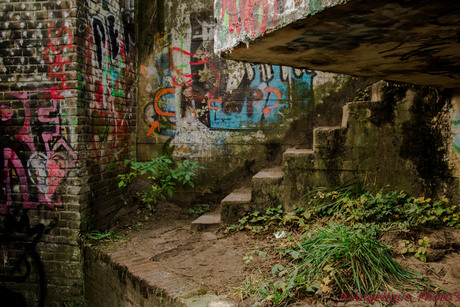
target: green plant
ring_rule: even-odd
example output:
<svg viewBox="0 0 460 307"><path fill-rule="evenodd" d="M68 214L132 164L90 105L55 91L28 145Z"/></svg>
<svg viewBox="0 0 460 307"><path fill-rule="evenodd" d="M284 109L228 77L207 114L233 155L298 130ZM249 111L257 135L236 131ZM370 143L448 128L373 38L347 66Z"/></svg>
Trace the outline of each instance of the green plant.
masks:
<svg viewBox="0 0 460 307"><path fill-rule="evenodd" d="M193 207L188 209L188 213L193 217L197 217L200 216L206 212L207 212L211 209L210 208L209 204L198 204Z"/></svg>
<svg viewBox="0 0 460 307"><path fill-rule="evenodd" d="M415 257L419 259L423 262L427 262L428 250L429 246L430 248L430 240L427 236L422 239L418 239L418 247L415 246L407 240L403 240L401 244L402 249L400 250L401 254L414 254L414 258Z"/></svg>
<svg viewBox="0 0 460 307"><path fill-rule="evenodd" d="M298 240L290 236L280 246L280 255L286 262L273 265L269 273L255 283L252 277L251 282L251 289L245 288L245 295L259 295L262 302L269 301L274 305L287 304L294 296L298 297L312 293L320 293L338 298L342 294L347 292L363 294L376 293L383 290L403 290L409 287L420 289L426 286L418 273L407 270L401 267L392 258L388 246L378 241L375 232L359 229L357 230L342 224L332 224L303 234Z"/></svg>
<svg viewBox="0 0 460 307"><path fill-rule="evenodd" d="M92 231L82 233L81 237L82 237L83 240L100 241L118 241L126 239L123 236L119 235L113 230L109 230L105 232L101 232L100 230L90 230Z"/></svg>
<svg viewBox="0 0 460 307"><path fill-rule="evenodd" d="M460 228L460 224L459 219L460 215L459 206L450 204L447 198L443 197L433 202L431 199L422 197L417 198L409 196L402 191L391 191L385 192L381 190L376 193L372 193L368 191L363 191L359 188L351 187L347 187L337 190L317 189L305 195L305 207L296 209L296 214L302 213L305 218L327 218L330 220L345 222L358 228L369 227L374 227L378 230L387 230L394 227L401 228L409 228L423 225L433 227L443 225Z"/></svg>
<svg viewBox="0 0 460 307"><path fill-rule="evenodd" d="M283 220L284 212L281 204L277 207L270 207L266 209L265 214L263 214L259 211L255 211L245 216L240 219L238 225L232 225L227 228L227 231L238 231L246 229L256 233L263 231L267 231L270 227L282 224Z"/></svg>
<svg viewBox="0 0 460 307"><path fill-rule="evenodd" d="M368 101L370 98L370 89L371 88L367 87L364 89L357 89L356 91L356 95L353 101L357 102L360 101Z"/></svg>
<svg viewBox="0 0 460 307"><path fill-rule="evenodd" d="M196 175L196 171L200 168L197 163L186 160L174 164L173 161L165 156L161 156L146 162L141 162L126 160L125 163L130 166L130 172L118 175L120 180L118 186L121 188L125 187L132 182L135 177L143 177L149 180L150 186L137 194L141 197L142 204L143 202L151 212L155 210L155 206L159 198L171 197L176 189L178 184L187 185L194 187L193 179Z"/></svg>

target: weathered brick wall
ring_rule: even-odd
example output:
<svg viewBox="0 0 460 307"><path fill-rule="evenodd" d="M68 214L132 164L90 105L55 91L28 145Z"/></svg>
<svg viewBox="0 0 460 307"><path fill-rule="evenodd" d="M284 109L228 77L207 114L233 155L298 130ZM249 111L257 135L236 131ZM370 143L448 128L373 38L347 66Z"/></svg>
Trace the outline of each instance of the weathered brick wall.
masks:
<svg viewBox="0 0 460 307"><path fill-rule="evenodd" d="M0 130L0 166L0 209L2 224L0 232L2 252L1 256L0 290L9 293L1 298L26 300L34 305L50 305L81 300L82 290L81 257L78 242L78 234L80 226L78 155L78 122L76 80L77 80L75 35L76 1L38 1L26 2L17 0L0 3L0 107L1 113Z"/></svg>
<svg viewBox="0 0 460 307"><path fill-rule="evenodd" d="M77 38L79 67L78 78L78 105L81 111L80 123L81 131L79 142L85 150L81 163L81 171L85 179L87 196L82 201L82 216L90 226L102 227L113 222L112 218L122 204L120 197L122 192L118 187L117 175L123 170L123 160L133 157L135 150L136 114L136 92L135 73L136 67L135 48L134 1L100 1L78 0Z"/></svg>
<svg viewBox="0 0 460 307"><path fill-rule="evenodd" d="M120 206L115 176L123 169L122 161L135 151L131 142L135 129L135 41L133 17L129 8L134 9L132 1L18 1L0 2L0 166L0 212L1 216L0 237L0 293L17 305L24 300L33 305L49 306L83 302L82 258L79 243L79 231L83 224L109 222L110 213Z"/></svg>
<svg viewBox="0 0 460 307"><path fill-rule="evenodd" d="M184 306L169 299L161 290L157 292L155 287L129 272L127 267L121 265L115 262L103 253L91 247L86 247L84 251L85 257L84 267L85 275L85 302L90 306L106 307L119 306L150 306L154 307L165 306Z"/></svg>

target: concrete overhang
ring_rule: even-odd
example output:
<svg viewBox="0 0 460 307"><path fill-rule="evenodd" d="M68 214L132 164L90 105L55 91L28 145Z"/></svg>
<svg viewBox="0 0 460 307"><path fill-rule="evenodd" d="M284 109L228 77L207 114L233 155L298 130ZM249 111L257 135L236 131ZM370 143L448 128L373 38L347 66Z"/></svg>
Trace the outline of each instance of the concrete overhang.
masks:
<svg viewBox="0 0 460 307"><path fill-rule="evenodd" d="M460 1L434 0L405 1L361 0L238 0L215 0L215 15L217 19L217 26L215 36L215 52L228 59L297 67L418 84L440 86L450 88L460 88Z"/></svg>

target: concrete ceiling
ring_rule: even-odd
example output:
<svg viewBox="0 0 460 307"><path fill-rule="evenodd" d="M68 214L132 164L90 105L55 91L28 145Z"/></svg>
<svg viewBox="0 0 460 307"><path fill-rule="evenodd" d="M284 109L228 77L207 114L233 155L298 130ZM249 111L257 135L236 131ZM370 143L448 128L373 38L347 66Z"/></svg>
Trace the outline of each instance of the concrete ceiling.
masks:
<svg viewBox="0 0 460 307"><path fill-rule="evenodd" d="M330 8L302 20L298 20L253 41L248 46L241 42L235 49L221 55L230 59L306 68L418 84L439 86L451 88L460 88L460 1L429 0L410 1L355 0Z"/></svg>

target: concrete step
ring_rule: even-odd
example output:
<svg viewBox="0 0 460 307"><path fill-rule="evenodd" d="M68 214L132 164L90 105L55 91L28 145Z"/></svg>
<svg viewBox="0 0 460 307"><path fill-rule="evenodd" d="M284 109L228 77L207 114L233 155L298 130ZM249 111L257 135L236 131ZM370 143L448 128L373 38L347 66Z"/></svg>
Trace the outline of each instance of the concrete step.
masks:
<svg viewBox="0 0 460 307"><path fill-rule="evenodd" d="M291 206L295 204L308 189L312 178L312 172L315 168L315 159L316 155L313 149L303 149L291 148L286 150L283 154L284 188L285 186L285 207L289 208Z"/></svg>
<svg viewBox="0 0 460 307"><path fill-rule="evenodd" d="M202 215L192 222L191 226L191 230L194 231L213 231L218 229L221 225L221 213L219 212L214 212L210 213L206 213Z"/></svg>
<svg viewBox="0 0 460 307"><path fill-rule="evenodd" d="M310 149L303 149L291 148L286 150L283 154L283 172L287 175L290 171L299 169L300 170L310 169L314 167L315 154L314 150Z"/></svg>
<svg viewBox="0 0 460 307"><path fill-rule="evenodd" d="M258 210L262 210L271 207L279 205L283 198L283 190L282 183L284 176L284 174L281 167L277 167L275 168L265 169L254 175L251 182L252 186L252 201L255 203Z"/></svg>
<svg viewBox="0 0 460 307"><path fill-rule="evenodd" d="M340 126L336 126L334 127L318 127L314 128L313 133L313 149L316 153L326 150L326 151L334 149L339 146L344 145L344 138L346 129L345 129Z"/></svg>
<svg viewBox="0 0 460 307"><path fill-rule="evenodd" d="M234 191L226 197L221 201L221 218L223 223L228 224L236 224L239 220L243 216L251 211L251 188L245 188L243 189L238 189Z"/></svg>

